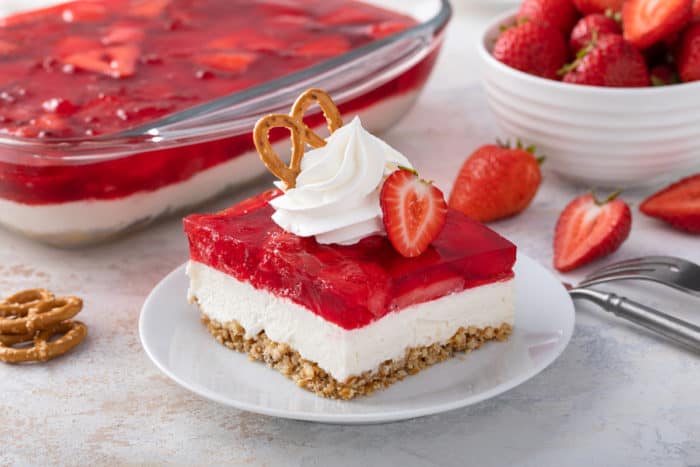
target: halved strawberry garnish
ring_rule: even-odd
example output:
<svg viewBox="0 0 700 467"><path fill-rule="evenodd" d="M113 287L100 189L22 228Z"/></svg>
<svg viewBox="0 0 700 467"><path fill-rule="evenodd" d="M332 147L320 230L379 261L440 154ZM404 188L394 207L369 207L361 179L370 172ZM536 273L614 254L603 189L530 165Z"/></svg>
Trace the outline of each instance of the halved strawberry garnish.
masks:
<svg viewBox="0 0 700 467"><path fill-rule="evenodd" d="M87 71L95 72L116 78L122 78L131 76L135 73L136 67L140 52L138 47L131 45L108 47L96 50L92 50L82 53L76 53L64 58L65 63Z"/></svg>
<svg viewBox="0 0 700 467"><path fill-rule="evenodd" d="M554 241L554 267L563 272L572 270L599 258L610 254L619 248L629 235L631 227L631 213L628 205L614 194L605 201L598 201L592 193L576 197L562 212L556 225Z"/></svg>
<svg viewBox="0 0 700 467"><path fill-rule="evenodd" d="M383 214L383 221L389 241L400 254L406 257L415 257L424 252L439 234L444 226L447 212L447 206L442 192L430 182L420 179L415 171L404 169L400 169L391 174L383 184L380 195L380 201Z"/></svg>
<svg viewBox="0 0 700 467"><path fill-rule="evenodd" d="M156 18L163 12L170 2L170 0L142 0L132 5L128 12L128 15L146 18Z"/></svg>
<svg viewBox="0 0 700 467"><path fill-rule="evenodd" d="M700 233L700 173L681 180L653 195L643 202L639 209L646 215L660 219L678 229L693 233Z"/></svg>
<svg viewBox="0 0 700 467"><path fill-rule="evenodd" d="M692 19L692 0L626 0L622 11L624 38L638 49L646 48L680 31Z"/></svg>
<svg viewBox="0 0 700 467"><path fill-rule="evenodd" d="M237 73L245 70L257 57L255 54L242 52L235 52L226 53L222 52L218 53L201 54L196 57L196 61L201 64L209 67L224 71Z"/></svg>

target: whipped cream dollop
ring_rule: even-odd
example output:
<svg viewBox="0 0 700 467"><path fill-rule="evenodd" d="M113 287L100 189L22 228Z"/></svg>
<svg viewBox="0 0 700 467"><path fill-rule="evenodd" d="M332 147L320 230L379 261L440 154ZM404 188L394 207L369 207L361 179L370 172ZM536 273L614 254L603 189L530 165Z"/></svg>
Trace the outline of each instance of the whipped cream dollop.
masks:
<svg viewBox="0 0 700 467"><path fill-rule="evenodd" d="M300 173L296 180L296 187L288 190L280 197L273 199L270 203L276 211L272 218L280 227L299 236L306 237L315 236L319 243L328 244L333 243L346 245L353 244L370 235L384 233L379 196L384 179L400 166L412 168L410 162L400 153L383 141L369 133L362 126L358 116L351 123L338 129L328 138L326 146L308 151L302 160Z"/></svg>

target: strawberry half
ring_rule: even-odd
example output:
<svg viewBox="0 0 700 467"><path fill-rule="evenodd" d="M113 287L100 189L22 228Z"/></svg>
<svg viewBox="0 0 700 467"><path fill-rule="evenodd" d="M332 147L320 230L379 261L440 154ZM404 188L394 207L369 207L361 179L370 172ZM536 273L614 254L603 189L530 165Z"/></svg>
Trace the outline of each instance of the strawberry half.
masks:
<svg viewBox="0 0 700 467"><path fill-rule="evenodd" d="M596 259L606 256L617 250L627 238L631 229L631 213L627 204L613 195L603 202L598 201L591 193L576 198L564 209L559 218L556 226L554 240L554 265L556 269L562 272L573 270Z"/></svg>
<svg viewBox="0 0 700 467"><path fill-rule="evenodd" d="M475 151L464 163L455 181L449 200L450 207L479 222L488 222L518 214L527 208L538 191L542 179L538 161L533 154L534 148L523 148L519 143L517 148L512 149L507 145L485 145Z"/></svg>
<svg viewBox="0 0 700 467"><path fill-rule="evenodd" d="M679 32L692 19L692 0L627 0L624 4L622 13L624 38L638 49L644 49Z"/></svg>
<svg viewBox="0 0 700 467"><path fill-rule="evenodd" d="M656 193L643 202L639 209L646 215L660 219L668 223L675 228L692 233L700 233L700 173L683 179Z"/></svg>
<svg viewBox="0 0 700 467"><path fill-rule="evenodd" d="M387 237L395 249L404 257L415 257L421 255L429 246L442 230L446 220L447 206L442 192L431 183L419 178L416 172L408 169L401 169L392 173L383 184L380 195L380 200Z"/></svg>

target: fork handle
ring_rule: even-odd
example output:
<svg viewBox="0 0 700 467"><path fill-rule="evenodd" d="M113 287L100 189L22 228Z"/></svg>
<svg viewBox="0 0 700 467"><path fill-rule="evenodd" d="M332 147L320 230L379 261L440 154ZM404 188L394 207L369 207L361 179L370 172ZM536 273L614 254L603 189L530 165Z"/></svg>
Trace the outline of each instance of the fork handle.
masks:
<svg viewBox="0 0 700 467"><path fill-rule="evenodd" d="M695 351L700 353L700 327L657 310L617 295L584 288L571 289L570 293L573 298L583 298L591 301L599 305L605 310L614 314L619 317L626 319L677 342Z"/></svg>

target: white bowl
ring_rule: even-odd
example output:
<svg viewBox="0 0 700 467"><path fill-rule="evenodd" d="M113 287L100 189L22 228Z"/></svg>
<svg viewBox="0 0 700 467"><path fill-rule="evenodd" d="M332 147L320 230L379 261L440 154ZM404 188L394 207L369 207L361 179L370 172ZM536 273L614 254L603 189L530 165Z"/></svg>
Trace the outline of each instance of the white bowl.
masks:
<svg viewBox="0 0 700 467"><path fill-rule="evenodd" d="M700 82L661 87L633 88L609 88L568 84L523 73L500 62L490 54L501 24L511 24L515 16L514 11L497 18L484 32L478 46L481 60L481 77L488 101L504 137L517 138L528 144L535 144L540 152L547 155L547 165L556 172L570 179L593 186L614 187L630 187L646 185L700 170Z"/></svg>

